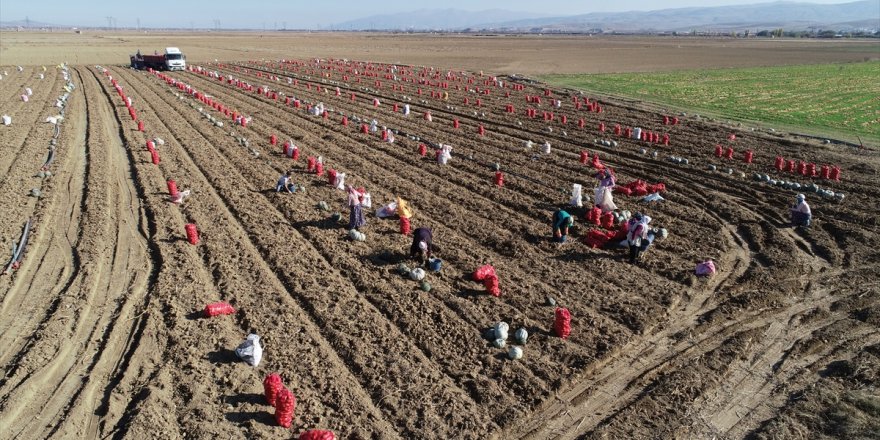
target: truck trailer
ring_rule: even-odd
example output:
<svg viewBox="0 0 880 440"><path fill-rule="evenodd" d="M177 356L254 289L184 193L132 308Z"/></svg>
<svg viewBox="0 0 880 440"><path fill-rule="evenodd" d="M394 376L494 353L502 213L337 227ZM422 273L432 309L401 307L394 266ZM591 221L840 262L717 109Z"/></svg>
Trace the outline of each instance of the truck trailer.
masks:
<svg viewBox="0 0 880 440"><path fill-rule="evenodd" d="M151 68L155 70L185 70L186 66L185 55L176 47L167 47L164 54L155 53L152 55L144 55L139 51L135 54L130 56L131 68L142 70L142 69Z"/></svg>

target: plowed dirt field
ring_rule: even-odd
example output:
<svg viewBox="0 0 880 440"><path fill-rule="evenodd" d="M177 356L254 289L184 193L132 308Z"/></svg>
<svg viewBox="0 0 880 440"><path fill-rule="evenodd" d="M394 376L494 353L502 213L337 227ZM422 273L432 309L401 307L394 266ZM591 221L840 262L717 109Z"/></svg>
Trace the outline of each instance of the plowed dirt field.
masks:
<svg viewBox="0 0 880 440"><path fill-rule="evenodd" d="M5 257L32 218L31 235L20 266L0 279L0 438L289 438L311 428L332 429L339 438L815 438L846 426L851 438L875 436L880 340L878 161L875 149L799 142L784 137L557 89L507 76L337 60L196 63L186 72L138 72L121 66L0 67L0 113L12 116L12 125L0 127L0 238ZM615 170L619 185L640 180L667 185L658 203L616 193L619 210L645 213L670 234L655 242L636 265L628 264L624 249L591 248L583 241L594 226L583 218L591 203L595 169L579 160L583 151ZM375 210L400 196L411 203L414 227L432 227L442 270L428 273L429 291L398 271L413 239L398 232L398 219L378 219ZM346 194L306 169L307 158L321 156L325 167L346 174L346 182L371 193L364 242L348 239ZM263 395L262 379L276 371L297 399L292 429L279 428ZM500 320L529 331L522 358L514 361L483 336ZM566 244L550 241L550 219L555 209L567 206L574 183L583 184L585 207L569 207L577 221ZM840 182L774 170L775 157L841 167ZM810 228L790 228L787 214L797 192L806 192L815 220ZM233 351L249 333L259 334L265 351L258 368L242 363ZM490 296L470 275L483 264L492 264L500 277L501 297ZM829 189L846 197L829 197L759 181L754 174ZM669 135L669 146L613 134L615 125ZM850 424L830 424L830 403L855 400ZM570 310L572 335L564 340L552 331L556 306ZM275 193L275 180L288 169L301 189L292 194ZM206 318L201 309L217 300L231 303L236 314ZM397 135L392 143L360 128L374 119ZM694 276L694 265L712 257L719 272L709 279ZM166 180L193 194L180 205L169 202ZM453 146L450 163L438 165L433 150L441 143ZM184 225L197 225L201 242L188 244ZM300 149L299 161L285 155L281 145L290 141ZM714 156L718 144L735 151L733 160ZM494 164L504 173L504 186L494 185ZM156 163L145 145L158 137ZM64 110L58 129L44 120ZM247 126L234 123L231 113L248 117ZM320 102L327 117L306 111ZM663 115L681 119L677 125L664 125ZM742 161L746 150L754 151L753 164ZM69 88L63 108L55 102Z"/></svg>

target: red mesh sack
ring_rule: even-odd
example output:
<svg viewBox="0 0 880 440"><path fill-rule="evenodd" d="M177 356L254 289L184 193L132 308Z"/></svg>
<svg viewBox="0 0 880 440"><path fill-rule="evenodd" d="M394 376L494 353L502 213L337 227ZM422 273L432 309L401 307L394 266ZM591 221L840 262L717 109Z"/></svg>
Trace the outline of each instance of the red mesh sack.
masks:
<svg viewBox="0 0 880 440"><path fill-rule="evenodd" d="M197 228L195 224L190 223L185 225L185 230L187 235L187 239L190 244L194 245L198 244L199 240L199 236Z"/></svg>
<svg viewBox="0 0 880 440"><path fill-rule="evenodd" d="M586 217L587 221L596 225L600 225L600 220L602 212L601 208L595 206L587 212Z"/></svg>
<svg viewBox="0 0 880 440"><path fill-rule="evenodd" d="M613 213L609 212L602 215L601 218L600 222L600 226L607 229L610 229L614 227L614 218Z"/></svg>
<svg viewBox="0 0 880 440"><path fill-rule="evenodd" d="M494 267L491 265L484 265L476 270L473 275L473 279L476 281L482 281L491 276L496 276Z"/></svg>
<svg viewBox="0 0 880 440"><path fill-rule="evenodd" d="M409 235L411 231L411 225L410 220L409 218L401 217L400 220L400 233L404 235Z"/></svg>
<svg viewBox="0 0 880 440"><path fill-rule="evenodd" d="M281 426L288 429L292 423L296 402L295 398L291 391L284 388L281 388L278 393L275 401L276 405L275 418L276 422Z"/></svg>
<svg viewBox="0 0 880 440"><path fill-rule="evenodd" d="M498 277L494 275L486 277L483 282L486 289L492 296L499 297L501 293L500 288Z"/></svg>
<svg viewBox="0 0 880 440"><path fill-rule="evenodd" d="M337 174L337 170L333 169L328 169L327 174L328 180L328 184L332 186L335 186Z"/></svg>
<svg viewBox="0 0 880 440"><path fill-rule="evenodd" d="M650 193L665 192L666 188L665 184L661 183L657 183L657 184L647 186L647 191Z"/></svg>
<svg viewBox="0 0 880 440"><path fill-rule="evenodd" d="M616 231L613 231L613 235L610 237L610 241L620 241L625 239L628 232L628 226L629 228L628 222L622 222Z"/></svg>
<svg viewBox="0 0 880 440"><path fill-rule="evenodd" d="M566 308L557 307L555 313L554 331L557 336L563 339L565 339L569 337L571 330L571 320L570 313Z"/></svg>
<svg viewBox="0 0 880 440"><path fill-rule="evenodd" d="M598 230L590 230L587 234L585 241L587 245L593 248L602 248L607 244L608 240L605 234Z"/></svg>
<svg viewBox="0 0 880 440"><path fill-rule="evenodd" d="M629 196L632 194L632 190L629 188L625 186L616 186L613 188L613 192L623 194L627 196Z"/></svg>
<svg viewBox="0 0 880 440"><path fill-rule="evenodd" d="M206 317L212 317L220 315L226 315L235 313L235 309L229 304L225 302L215 302L217 303L206 304L204 311Z"/></svg>
<svg viewBox="0 0 880 440"><path fill-rule="evenodd" d="M281 377L276 373L271 373L263 380L264 390L264 394L268 404L274 407L276 406L276 400L280 392L284 388Z"/></svg>
<svg viewBox="0 0 880 440"><path fill-rule="evenodd" d="M332 431L326 430L309 430L304 432L299 436L299 440L336 440L336 436Z"/></svg>

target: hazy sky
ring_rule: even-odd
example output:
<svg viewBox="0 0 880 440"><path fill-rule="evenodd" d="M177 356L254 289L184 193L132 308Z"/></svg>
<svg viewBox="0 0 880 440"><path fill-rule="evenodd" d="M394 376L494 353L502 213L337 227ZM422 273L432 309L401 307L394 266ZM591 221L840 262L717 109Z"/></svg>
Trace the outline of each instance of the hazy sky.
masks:
<svg viewBox="0 0 880 440"><path fill-rule="evenodd" d="M753 4L767 2L760 0L665 0L601 0L456 0L436 1L414 0L223 0L204 1L182 0L0 0L0 21L30 20L61 25L108 26L107 16L115 17L116 27L136 27L138 18L142 27L214 28L214 20L220 20L221 28L240 28L269 29L282 28L286 22L287 28L316 28L368 16L425 9L450 8L469 10L502 9L551 15L573 15L594 12L612 12L634 10L650 10L683 7ZM849 2L854 0L810 0L806 2L828 4Z"/></svg>

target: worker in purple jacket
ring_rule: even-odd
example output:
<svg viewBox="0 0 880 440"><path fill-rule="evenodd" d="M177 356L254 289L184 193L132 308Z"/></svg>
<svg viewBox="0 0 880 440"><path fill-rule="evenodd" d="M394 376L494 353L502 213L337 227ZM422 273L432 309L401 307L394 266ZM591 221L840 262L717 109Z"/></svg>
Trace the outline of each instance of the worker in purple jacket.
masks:
<svg viewBox="0 0 880 440"><path fill-rule="evenodd" d="M609 189L613 189L616 183L616 179L611 169L606 167L596 175L600 180L600 187L608 187Z"/></svg>

